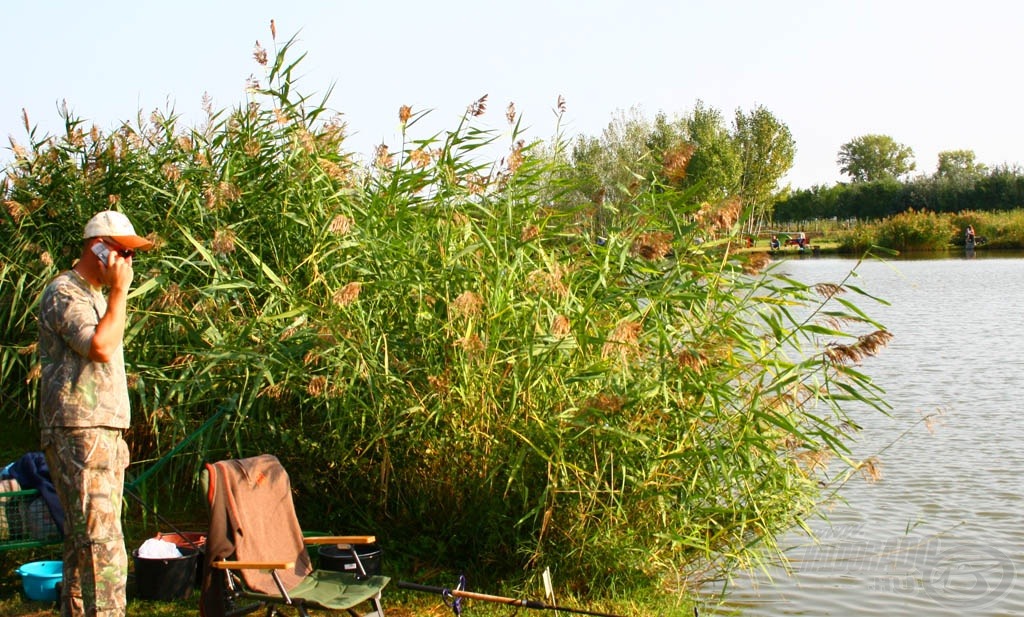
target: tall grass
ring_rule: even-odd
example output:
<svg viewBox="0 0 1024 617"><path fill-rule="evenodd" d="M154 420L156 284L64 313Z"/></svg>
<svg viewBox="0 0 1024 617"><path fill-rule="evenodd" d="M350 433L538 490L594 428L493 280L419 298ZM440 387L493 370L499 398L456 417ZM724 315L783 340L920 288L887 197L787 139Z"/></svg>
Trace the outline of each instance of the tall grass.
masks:
<svg viewBox="0 0 1024 617"><path fill-rule="evenodd" d="M884 410L884 401L856 363L883 345L887 334L843 293L858 294L841 280L814 287L762 270L766 260L739 261L726 252L704 253L694 237L737 231L742 214L738 202L703 210L669 187L657 185L603 208L617 213L602 239L590 235L596 210L563 206L569 175L560 165L562 143L528 142L512 105L507 132L479 129L487 98L473 102L452 130L429 136L414 135L421 112L399 109L405 143L361 166L345 150L345 127L325 106L294 90L290 40L271 59L258 52L266 77L238 109L213 111L200 127L181 127L173 113L158 113L106 135L68 115L66 135L31 139L8 168L0 259L0 313L5 420L32 421L37 383L34 312L39 291L77 252L79 230L92 212L116 206L156 239L158 250L138 258L126 345L135 415L132 437L135 459L150 462L221 407L231 409L224 423L203 437L200 453L174 469L185 481L203 458L276 453L292 474L306 528L377 532L394 560L530 579L547 566L574 592L626 590L653 583L675 590L754 559L774 535L814 513L824 457L844 454L851 427L843 408L854 399ZM481 163L476 153L503 142L508 153L497 163ZM189 482L174 482L181 499Z"/></svg>

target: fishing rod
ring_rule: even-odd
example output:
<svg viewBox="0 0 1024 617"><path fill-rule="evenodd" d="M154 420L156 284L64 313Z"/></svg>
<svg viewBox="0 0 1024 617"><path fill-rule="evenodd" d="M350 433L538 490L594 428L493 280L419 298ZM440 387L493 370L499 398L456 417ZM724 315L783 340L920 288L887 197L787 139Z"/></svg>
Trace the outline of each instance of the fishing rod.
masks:
<svg viewBox="0 0 1024 617"><path fill-rule="evenodd" d="M602 617L622 617L616 614L551 605L535 600L513 598L466 591L462 589L465 579L461 579L458 587L453 589L424 585L403 581L398 581L396 585L400 588L430 593L440 594L457 615L461 615L461 606L458 599L464 598L540 610L549 610ZM447 602L449 598L453 599L451 603Z"/></svg>
<svg viewBox="0 0 1024 617"><path fill-rule="evenodd" d="M143 499L137 487L152 475L192 441L205 432L222 416L228 412L228 408L223 404L212 417L208 419L197 430L190 434L167 454L160 459L136 478L130 481L126 481L123 487L123 493L131 497L146 510L190 545L198 552L201 550L198 544L191 540L187 533L182 531L176 526L165 518Z"/></svg>

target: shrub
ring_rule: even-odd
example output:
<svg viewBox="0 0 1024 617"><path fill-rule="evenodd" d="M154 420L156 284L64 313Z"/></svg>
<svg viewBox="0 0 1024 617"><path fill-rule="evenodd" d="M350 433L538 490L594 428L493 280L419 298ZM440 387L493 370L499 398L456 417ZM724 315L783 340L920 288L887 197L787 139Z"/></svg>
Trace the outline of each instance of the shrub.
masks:
<svg viewBox="0 0 1024 617"><path fill-rule="evenodd" d="M877 244L893 249L903 251L937 250L945 248L949 245L951 237L956 233L947 216L925 211L916 212L912 209L883 219L877 226Z"/></svg>

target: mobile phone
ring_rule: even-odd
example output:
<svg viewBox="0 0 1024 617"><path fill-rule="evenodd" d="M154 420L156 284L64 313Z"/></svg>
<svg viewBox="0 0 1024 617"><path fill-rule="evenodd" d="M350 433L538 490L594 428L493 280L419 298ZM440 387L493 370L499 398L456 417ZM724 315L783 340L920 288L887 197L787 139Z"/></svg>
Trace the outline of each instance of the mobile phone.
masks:
<svg viewBox="0 0 1024 617"><path fill-rule="evenodd" d="M109 262L109 258L110 250L103 242L99 242L91 246L91 249L98 258L103 266L107 266Z"/></svg>

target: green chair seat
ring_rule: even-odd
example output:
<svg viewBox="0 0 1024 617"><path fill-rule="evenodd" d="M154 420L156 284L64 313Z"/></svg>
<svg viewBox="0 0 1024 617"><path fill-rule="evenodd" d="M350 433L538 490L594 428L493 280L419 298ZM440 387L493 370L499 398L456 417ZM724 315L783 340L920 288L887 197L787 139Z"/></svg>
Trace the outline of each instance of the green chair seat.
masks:
<svg viewBox="0 0 1024 617"><path fill-rule="evenodd" d="M299 600L308 605L312 605L331 610L344 610L369 600L378 594L389 583L390 577L375 575L359 581L353 573L324 570L314 570L288 593L295 600Z"/></svg>

